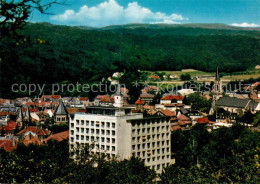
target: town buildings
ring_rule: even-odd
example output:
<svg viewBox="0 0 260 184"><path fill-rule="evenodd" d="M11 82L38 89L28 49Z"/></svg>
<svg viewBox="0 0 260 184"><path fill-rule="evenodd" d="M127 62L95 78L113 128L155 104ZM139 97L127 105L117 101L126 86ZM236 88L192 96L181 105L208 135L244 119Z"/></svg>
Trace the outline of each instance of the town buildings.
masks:
<svg viewBox="0 0 260 184"><path fill-rule="evenodd" d="M171 147L170 124L170 117L144 117L143 113L133 113L130 108L124 107L121 94L117 91L115 94L115 105L106 107L102 106L94 106L86 108L86 113L77 113L70 117L70 132L69 136L70 150L75 156L75 150L77 151L82 145L87 144L92 145L92 152L100 154L105 153L120 160L127 159L133 156L137 156L144 160L144 164L154 169L159 173L162 172L163 168L171 164L171 152L170 145Z"/></svg>

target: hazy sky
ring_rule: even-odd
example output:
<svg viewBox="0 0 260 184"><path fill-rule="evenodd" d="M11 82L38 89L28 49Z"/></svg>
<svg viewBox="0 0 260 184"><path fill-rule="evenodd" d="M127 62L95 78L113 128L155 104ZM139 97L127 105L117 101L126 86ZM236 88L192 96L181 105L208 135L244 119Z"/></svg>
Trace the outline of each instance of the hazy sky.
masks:
<svg viewBox="0 0 260 184"><path fill-rule="evenodd" d="M33 22L48 22L56 24L69 25L79 25L99 27L118 24L139 23L166 23L171 24L194 23L218 23L231 24L236 26L253 27L260 27L260 0L66 0L66 5L54 5L47 11L55 15L42 15L38 12L34 11L30 20ZM47 1L51 0L43 0Z"/></svg>

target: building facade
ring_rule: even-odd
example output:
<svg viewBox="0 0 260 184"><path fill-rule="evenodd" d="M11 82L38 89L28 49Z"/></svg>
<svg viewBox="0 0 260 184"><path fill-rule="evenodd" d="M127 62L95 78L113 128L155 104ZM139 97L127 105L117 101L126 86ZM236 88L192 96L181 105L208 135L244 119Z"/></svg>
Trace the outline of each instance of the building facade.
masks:
<svg viewBox="0 0 260 184"><path fill-rule="evenodd" d="M152 168L157 172L160 173L164 167L168 166L171 162L170 135L170 124L169 117L164 117L144 118L142 113L132 113L130 108L114 107L86 107L86 113L82 113L74 114L70 119L70 136L69 134L70 152L73 153L80 146L87 144L92 145L91 149L92 153L105 153L120 160L128 159L132 156L139 157L144 160L144 164Z"/></svg>

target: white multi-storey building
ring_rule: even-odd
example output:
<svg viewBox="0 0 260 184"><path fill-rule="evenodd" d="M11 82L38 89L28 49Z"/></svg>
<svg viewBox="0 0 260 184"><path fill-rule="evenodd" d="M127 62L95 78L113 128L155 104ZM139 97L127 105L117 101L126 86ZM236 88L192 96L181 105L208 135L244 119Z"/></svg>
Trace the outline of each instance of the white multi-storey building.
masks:
<svg viewBox="0 0 260 184"><path fill-rule="evenodd" d="M132 156L139 157L144 160L145 165L149 166L158 172L161 172L163 168L167 166L171 163L170 136L170 126L169 117L154 117L144 118L142 113L132 113L130 108L117 107L86 107L86 113L78 113L70 117L70 135L69 139L70 145L70 150L73 151L77 146L83 144L89 144L93 146L92 153L106 153L121 160L124 159L128 159Z"/></svg>

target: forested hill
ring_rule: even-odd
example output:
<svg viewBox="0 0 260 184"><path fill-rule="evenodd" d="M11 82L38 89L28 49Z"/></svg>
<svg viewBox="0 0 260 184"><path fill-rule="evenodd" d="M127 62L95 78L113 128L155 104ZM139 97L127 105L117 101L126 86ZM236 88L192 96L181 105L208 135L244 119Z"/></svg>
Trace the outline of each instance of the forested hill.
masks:
<svg viewBox="0 0 260 184"><path fill-rule="evenodd" d="M249 29L232 27L220 24L184 25L169 26L165 25L150 25L134 24L119 26L113 26L97 29L86 27L74 27L53 25L46 23L29 23L21 33L29 37L32 44L28 46L19 45L5 48L1 50L1 85L5 86L11 83L19 83L23 82L30 83L49 83L67 81L97 81L112 74L113 72L125 70L129 71L146 70L180 70L186 68L191 68L206 71L215 71L217 62L221 71L229 72L245 70L260 63L260 33L259 29Z"/></svg>
<svg viewBox="0 0 260 184"><path fill-rule="evenodd" d="M114 25L101 28L103 30L109 30L115 32L123 32L127 33L140 34L152 36L157 35L176 35L174 36L181 35L191 36L206 35L242 35L255 37L260 38L260 28L247 28L231 26L223 24L127 24L125 25ZM86 29L90 29L92 28L86 27L81 27L80 28Z"/></svg>

